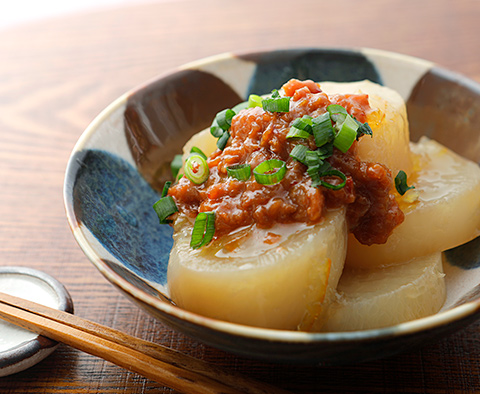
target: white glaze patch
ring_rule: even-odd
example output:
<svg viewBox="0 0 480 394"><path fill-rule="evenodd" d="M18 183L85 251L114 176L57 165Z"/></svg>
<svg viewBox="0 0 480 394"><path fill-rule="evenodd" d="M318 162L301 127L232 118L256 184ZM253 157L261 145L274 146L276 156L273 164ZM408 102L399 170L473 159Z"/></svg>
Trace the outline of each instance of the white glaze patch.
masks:
<svg viewBox="0 0 480 394"><path fill-rule="evenodd" d="M0 291L12 295L24 298L28 300L54 308L59 309L59 298L52 288L45 282L37 278L28 275L12 273L2 273L0 276ZM38 335L6 322L0 320L0 352L9 350L23 343L31 340L37 337Z"/></svg>
<svg viewBox="0 0 480 394"><path fill-rule="evenodd" d="M396 53L390 53L379 50L367 48L363 48L361 51L365 56L375 64L380 73L384 85L397 91L406 102L408 100L413 89L419 80L424 76L426 72L434 66L432 62Z"/></svg>

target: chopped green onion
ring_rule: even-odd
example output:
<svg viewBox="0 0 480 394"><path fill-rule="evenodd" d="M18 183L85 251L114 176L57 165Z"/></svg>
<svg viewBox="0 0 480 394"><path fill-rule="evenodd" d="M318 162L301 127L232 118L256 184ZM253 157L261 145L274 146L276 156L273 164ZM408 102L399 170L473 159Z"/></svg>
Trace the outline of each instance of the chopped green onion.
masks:
<svg viewBox="0 0 480 394"><path fill-rule="evenodd" d="M307 174L311 177L312 181L312 186L316 187L317 186L322 185L322 179L321 181L322 174L323 174L331 170L332 168L330 164L321 160L320 159L317 163L307 168Z"/></svg>
<svg viewBox="0 0 480 394"><path fill-rule="evenodd" d="M327 107L327 111L329 112L330 116L334 114L344 114L345 116L347 115L347 111L346 110L343 106L337 104L333 104L328 106Z"/></svg>
<svg viewBox="0 0 480 394"><path fill-rule="evenodd" d="M276 89L272 93L271 97L262 100L262 106L265 111L274 112L289 112L290 97L281 97Z"/></svg>
<svg viewBox="0 0 480 394"><path fill-rule="evenodd" d="M230 137L230 133L228 131L224 131L223 133L217 141L217 143L216 144L218 149L223 150L225 147Z"/></svg>
<svg viewBox="0 0 480 394"><path fill-rule="evenodd" d="M207 163L205 159L201 156L197 154L192 154L194 155L189 156L186 161L184 167L184 172L186 177L192 182L196 184L201 184L205 182L208 178L209 174L209 168Z"/></svg>
<svg viewBox="0 0 480 394"><path fill-rule="evenodd" d="M312 128L313 122L312 117L308 115L304 115L302 118L298 118L293 121L291 125L291 126L307 132L312 135Z"/></svg>
<svg viewBox="0 0 480 394"><path fill-rule="evenodd" d="M270 159L272 160L267 160L256 166L253 171L256 181L261 184L266 185L272 185L280 182L284 177L286 173L286 164L284 161L276 159Z"/></svg>
<svg viewBox="0 0 480 394"><path fill-rule="evenodd" d="M307 150L308 152L308 147L304 145L299 144L294 146L290 153L290 157L306 165L305 159L306 155Z"/></svg>
<svg viewBox="0 0 480 394"><path fill-rule="evenodd" d="M305 138L303 139L309 138L312 133L312 126L313 122L311 117L309 115L305 115L301 118L296 118L291 124L291 126L286 138Z"/></svg>
<svg viewBox="0 0 480 394"><path fill-rule="evenodd" d="M219 112L216 116L214 120L210 129L212 136L218 138L217 145L218 149L223 150L225 147L230 136L228 131L230 128L232 119L236 113L233 109L226 109Z"/></svg>
<svg viewBox="0 0 480 394"><path fill-rule="evenodd" d="M221 111L216 115L215 120L220 128L225 131L228 131L231 125L232 118L234 117L236 113L231 109L226 109Z"/></svg>
<svg viewBox="0 0 480 394"><path fill-rule="evenodd" d="M345 108L340 105L334 104L327 107L327 110L332 120L333 121L338 124L343 123L345 119L348 114Z"/></svg>
<svg viewBox="0 0 480 394"><path fill-rule="evenodd" d="M357 130L357 134L356 139L358 140L361 136L366 135L370 135L371 137L373 136L373 132L371 128L368 123L363 123L362 125L359 121L360 124L358 129Z"/></svg>
<svg viewBox="0 0 480 394"><path fill-rule="evenodd" d="M207 157L203 151L199 148L195 146L193 146L190 151L190 154L197 154L201 156L206 160L207 160Z"/></svg>
<svg viewBox="0 0 480 394"><path fill-rule="evenodd" d="M330 143L326 144L316 150L318 155L319 155L320 159L324 160L332 156L333 154L333 143Z"/></svg>
<svg viewBox="0 0 480 394"><path fill-rule="evenodd" d="M269 99L267 98L263 100L262 104L263 108L265 111L274 112L289 112L289 105L290 97L284 97L280 99Z"/></svg>
<svg viewBox="0 0 480 394"><path fill-rule="evenodd" d="M210 132L213 137L218 138L222 136L225 130L219 125L217 117L218 118L225 118L225 114L227 110L228 109L226 109L222 111L218 113L217 113L214 119L210 128ZM223 115L221 114L224 113Z"/></svg>
<svg viewBox="0 0 480 394"><path fill-rule="evenodd" d="M334 190L338 190L342 188L346 185L346 182L347 178L345 174L338 170L332 169L333 170L326 171L319 174L321 178L329 176L334 176L342 179L343 182L337 185L326 182L322 180L320 180L321 185L327 188Z"/></svg>
<svg viewBox="0 0 480 394"><path fill-rule="evenodd" d="M357 122L349 115L347 115L344 122L341 124L340 129L335 138L333 143L335 147L344 153L346 153L356 139L358 126Z"/></svg>
<svg viewBox="0 0 480 394"><path fill-rule="evenodd" d="M172 222L166 218L178 211L178 209L175 202L171 196L167 196L163 197L154 204L153 207L158 216L159 220L161 224L166 224Z"/></svg>
<svg viewBox="0 0 480 394"><path fill-rule="evenodd" d="M262 107L262 103L263 99L261 96L253 94L251 94L248 99L248 106L249 108L256 107Z"/></svg>
<svg viewBox="0 0 480 394"><path fill-rule="evenodd" d="M214 212L202 212L197 215L192 232L190 244L191 248L196 249L208 244L213 238L215 231L215 216Z"/></svg>
<svg viewBox="0 0 480 394"><path fill-rule="evenodd" d="M319 148L328 143L333 141L335 136L334 130L331 121L331 117L328 111L320 116L313 119L312 131L316 144Z"/></svg>
<svg viewBox="0 0 480 394"><path fill-rule="evenodd" d="M287 139L296 138L302 138L306 139L310 137L310 135L308 132L298 128L291 126L289 131L287 135L286 136Z"/></svg>
<svg viewBox="0 0 480 394"><path fill-rule="evenodd" d="M215 137L216 138L218 138L222 136L224 132L224 130L219 127L217 122L214 120L211 125L210 130L211 135Z"/></svg>
<svg viewBox="0 0 480 394"><path fill-rule="evenodd" d="M182 161L183 156L180 154L176 154L170 165L173 179L177 179L176 178L180 169L182 168L183 164L183 159Z"/></svg>
<svg viewBox="0 0 480 394"><path fill-rule="evenodd" d="M232 109L235 113L236 114L237 114L242 110L248 108L249 106L247 101L244 101L234 106Z"/></svg>
<svg viewBox="0 0 480 394"><path fill-rule="evenodd" d="M250 164L241 164L237 165L229 166L227 168L227 172L228 176L230 176L241 181L244 181L249 179L251 175L251 168Z"/></svg>
<svg viewBox="0 0 480 394"><path fill-rule="evenodd" d="M413 186L408 186L407 181L407 177L406 173L402 170L401 169L395 178L395 186L398 193L403 196L408 190L416 188Z"/></svg>
<svg viewBox="0 0 480 394"><path fill-rule="evenodd" d="M161 197L162 198L166 196L167 196L168 192L169 189L172 184L172 181L166 181L163 188L162 192Z"/></svg>
<svg viewBox="0 0 480 394"><path fill-rule="evenodd" d="M318 164L312 166L308 166L307 170L307 174L309 175L312 180L312 186L315 187L320 185L321 184L320 175L319 177L320 165Z"/></svg>
<svg viewBox="0 0 480 394"><path fill-rule="evenodd" d="M324 176L322 174L331 170L332 170L332 168L331 164L325 161L320 167L320 176Z"/></svg>
<svg viewBox="0 0 480 394"><path fill-rule="evenodd" d="M320 165L323 164L323 159L322 161L316 151L308 150L307 149L305 156L305 161L307 166L312 167L316 165Z"/></svg>

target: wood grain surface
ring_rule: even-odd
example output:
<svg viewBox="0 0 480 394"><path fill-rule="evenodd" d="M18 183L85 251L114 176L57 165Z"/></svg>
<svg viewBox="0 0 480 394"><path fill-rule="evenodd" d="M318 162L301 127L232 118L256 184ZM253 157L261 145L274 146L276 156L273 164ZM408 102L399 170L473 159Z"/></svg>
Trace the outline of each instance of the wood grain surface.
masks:
<svg viewBox="0 0 480 394"><path fill-rule="evenodd" d="M218 53L309 46L348 47L371 47L421 57L480 81L480 0L350 0L244 1L216 0L186 1L178 0L132 6L90 14L80 14L14 27L0 32L0 266L21 265L42 270L64 283L73 297L76 314L146 340L153 341L201 359L296 393L455 393L480 392L480 323L474 324L443 340L388 359L341 367L327 367L268 364L231 355L192 340L158 322L133 305L100 275L79 249L67 224L64 211L62 193L65 168L72 148L89 122L107 105L125 91L186 62ZM99 359L62 345L53 355L27 371L0 379L0 393L173 393L170 389Z"/></svg>

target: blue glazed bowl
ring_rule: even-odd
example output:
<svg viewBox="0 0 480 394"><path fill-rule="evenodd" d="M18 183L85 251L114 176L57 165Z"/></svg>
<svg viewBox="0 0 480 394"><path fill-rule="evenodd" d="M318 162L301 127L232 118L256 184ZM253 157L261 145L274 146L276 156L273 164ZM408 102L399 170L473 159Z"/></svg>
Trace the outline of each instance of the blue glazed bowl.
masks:
<svg viewBox="0 0 480 394"><path fill-rule="evenodd" d="M448 297L445 308L436 315L386 328L353 332L312 333L255 328L207 318L179 308L169 299L166 283L167 264L172 243L172 230L167 226L159 226L157 217L151 206L159 199L159 190L169 175L169 163L193 134L209 126L215 114L244 100L250 93L265 94L292 78L320 81L351 81L369 79L397 90L407 102L412 141L425 134L475 162L480 161L480 147L476 127L480 122L480 85L426 61L388 52L369 49L294 49L236 55L227 54L191 63L158 78L120 97L102 112L86 130L73 150L66 174L64 195L68 219L74 235L83 251L104 276L132 300L161 321L190 336L215 347L241 355L270 361L333 364L351 363L383 357L422 345L463 327L478 318L480 306L480 241L476 240L445 253Z"/></svg>

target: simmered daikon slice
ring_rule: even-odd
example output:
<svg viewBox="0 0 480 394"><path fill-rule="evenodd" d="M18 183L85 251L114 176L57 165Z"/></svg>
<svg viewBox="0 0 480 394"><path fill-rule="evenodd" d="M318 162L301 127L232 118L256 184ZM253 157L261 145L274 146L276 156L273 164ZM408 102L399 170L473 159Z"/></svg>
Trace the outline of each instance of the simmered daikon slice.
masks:
<svg viewBox="0 0 480 394"><path fill-rule="evenodd" d="M441 253L437 252L426 257L414 259L404 264L381 268L367 270L357 269L345 269L337 287L338 298L330 307L327 320L321 331L350 331L368 329L381 328L428 316L437 313L444 304L446 292Z"/></svg>
<svg viewBox="0 0 480 394"><path fill-rule="evenodd" d="M411 149L415 156L417 172L407 181L416 188L408 191L400 201L400 206L405 214L405 221L395 229L385 244L368 246L360 244L353 236L349 236L347 259L346 265L368 268L404 262L416 256L425 256L434 252L448 249L469 241L479 235L480 223L480 168L477 164L459 156L433 140L423 137L418 143L412 144Z"/></svg>
<svg viewBox="0 0 480 394"><path fill-rule="evenodd" d="M197 133L190 138L186 143L183 148L183 161L190 153L192 147L196 147L200 149L207 157L211 155L217 148L216 144L217 142L217 138L213 137L210 132L210 127Z"/></svg>
<svg viewBox="0 0 480 394"><path fill-rule="evenodd" d="M343 83L327 82L320 83L321 89L329 95L336 94L368 94L369 102L373 112L367 116L367 121L372 129L373 137L365 136L360 139L357 144L357 155L360 160L368 162L376 162L386 165L391 171L394 177L401 169L410 175L412 168L412 162L409 144L410 139L408 122L404 100L396 91L369 81L364 81Z"/></svg>
<svg viewBox="0 0 480 394"><path fill-rule="evenodd" d="M313 227L302 224L276 224L271 230L260 229L255 226L244 228L213 242L209 246L194 250L190 246L192 223L181 216L175 223L174 246L171 252L168 270L168 285L171 299L179 306L190 311L213 318L247 325L278 329L309 329L315 319L324 313L333 296L344 265L347 234L344 209L327 213L323 221Z"/></svg>

